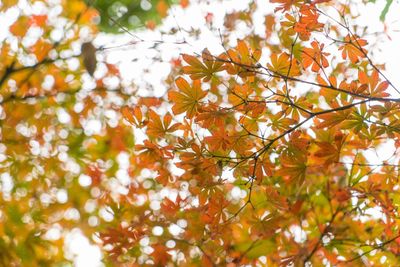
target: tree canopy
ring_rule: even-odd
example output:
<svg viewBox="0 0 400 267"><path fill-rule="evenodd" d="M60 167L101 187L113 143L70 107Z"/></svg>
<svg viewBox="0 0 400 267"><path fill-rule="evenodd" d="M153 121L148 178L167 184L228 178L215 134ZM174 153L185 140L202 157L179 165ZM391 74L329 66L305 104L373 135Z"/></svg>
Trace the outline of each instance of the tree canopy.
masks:
<svg viewBox="0 0 400 267"><path fill-rule="evenodd" d="M149 1L129 0L97 0L95 1L86 1L87 4L92 6L99 12L100 22L98 25L101 31L110 32L114 32L114 33L123 31L122 27L130 30L146 26L152 28L159 24L162 18L165 17L170 6L177 1L165 0L153 0ZM180 3L185 6L187 1L184 0Z"/></svg>
<svg viewBox="0 0 400 267"><path fill-rule="evenodd" d="M287 0L247 1L244 8L229 8L203 12L199 6L214 4L200 1L163 1L3 0L0 7L0 16L14 19L0 47L0 266L70 266L74 260L67 253L67 234L73 229L78 229L102 250L104 266L399 266L400 240L399 206L400 88L386 76L385 59L378 56L381 40L390 40L387 25L381 22L379 32L372 32L359 19L361 9L375 1ZM160 97L151 85L137 81L127 81L120 66L108 57L109 51L121 50L128 55L143 44L153 52L147 69L131 69L144 77L155 62L168 61L169 71L162 83L166 93ZM200 13L202 28L182 25L173 12ZM108 40L113 37L103 32L119 33L131 39L123 45L96 44L97 39ZM196 50L194 43L203 37L205 26L219 43ZM131 30L143 25L150 31L159 31L159 39L148 39ZM384 145L392 149L383 157L371 157ZM393 1L388 1L380 16L383 21ZM174 26L162 24L162 17L172 18ZM162 48L164 44L175 47L175 52ZM138 7L151 13L137 12Z"/></svg>

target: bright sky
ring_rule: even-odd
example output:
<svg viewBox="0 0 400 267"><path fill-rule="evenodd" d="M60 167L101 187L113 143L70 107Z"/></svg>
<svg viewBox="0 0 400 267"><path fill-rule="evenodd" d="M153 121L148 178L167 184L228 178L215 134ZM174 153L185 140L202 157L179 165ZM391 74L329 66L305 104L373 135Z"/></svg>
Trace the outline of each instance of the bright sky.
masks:
<svg viewBox="0 0 400 267"><path fill-rule="evenodd" d="M186 10L176 6L165 20L161 29L166 31L170 28L179 26L183 31L173 36L163 36L157 31L151 31L135 32L140 38L147 41L116 49L108 49L98 55L99 60L105 59L111 63L118 63L121 69L122 76L129 81L134 81L139 89L139 94L144 96L152 94L156 96L163 96L167 89L163 82L170 69L170 60L178 57L181 52L190 54L199 53L206 47L214 54L221 53L223 49L220 44L218 33L210 31L205 22L205 16L209 13L214 13L214 28L222 27L224 14L233 10L244 10L247 6L247 0L227 0L225 1L204 1L200 4L191 4ZM398 16L400 8L400 3L394 2L387 16L386 22L390 30L388 33L392 40L386 38L381 40L381 51L376 51L374 58L386 63L387 68L385 73L392 82L400 87L400 55L399 51L400 43L400 22ZM98 247L90 243L87 237L84 237L77 228L66 235L66 245L67 257L74 260L75 266L89 266L93 267L102 266L100 261L102 256ZM383 30L383 26L379 19L379 14L385 4L385 0L378 0L376 4L368 4L365 10L360 10L361 16L358 23L367 25L370 32L379 32ZM97 37L94 42L96 46L112 47L137 41L134 37L126 34L117 37L103 34ZM263 15L273 10L272 5L265 0L259 0L260 8L255 14L255 20L254 27L257 32L262 33L264 21ZM8 35L8 26L12 24L18 14L12 10L5 16L0 16L0 42ZM378 154L372 152L368 154L369 160L375 163L380 162L390 156L394 148L390 143L378 149ZM189 31L192 27L201 30L200 38L196 41L184 33L185 29ZM154 44L151 40L162 40L166 42L159 46L161 53L157 54L154 49L150 49ZM232 46L235 45L236 39L244 37L245 31L238 31L232 39ZM181 45L175 44L171 42L181 42L185 38L189 44ZM156 56L161 56L162 62L155 62L152 58ZM92 122L87 128L96 128L96 122ZM54 235L60 235L59 230L52 229ZM135 137L140 142L139 132ZM153 90L149 90L149 85L153 86ZM88 79L87 84L93 82ZM101 69L97 72L101 73Z"/></svg>

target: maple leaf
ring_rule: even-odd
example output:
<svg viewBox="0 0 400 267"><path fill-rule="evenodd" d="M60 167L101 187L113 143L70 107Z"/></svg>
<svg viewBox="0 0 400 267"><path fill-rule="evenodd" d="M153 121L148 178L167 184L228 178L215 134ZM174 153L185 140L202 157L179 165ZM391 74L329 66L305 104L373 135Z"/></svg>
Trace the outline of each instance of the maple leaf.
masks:
<svg viewBox="0 0 400 267"><path fill-rule="evenodd" d="M359 80L362 85L364 85L368 87L368 91L371 96L382 97L386 97L390 95L389 93L385 92L389 85L389 81L383 81L379 83L379 74L377 70L373 70L371 74L369 75L368 76L366 72L359 70L358 75Z"/></svg>
<svg viewBox="0 0 400 267"><path fill-rule="evenodd" d="M218 130L213 132L212 135L213 136L205 137L205 142L209 144L210 148L212 151L216 151L221 148L225 151L231 148L232 142L232 137L230 137L228 133L223 127L219 127L219 129Z"/></svg>
<svg viewBox="0 0 400 267"><path fill-rule="evenodd" d="M286 197L282 196L275 188L271 186L267 186L265 189L265 192L269 201L269 204L272 204L274 208L281 210L288 210L289 208L288 202Z"/></svg>
<svg viewBox="0 0 400 267"><path fill-rule="evenodd" d="M356 36L352 35L347 35L344 39L344 44L338 48L340 49L338 50L342 50L342 58L345 59L349 58L352 63L354 63L354 64L358 62L360 58L364 58L367 51L362 47L367 45L367 41Z"/></svg>
<svg viewBox="0 0 400 267"><path fill-rule="evenodd" d="M236 49L229 49L226 54L221 55L220 58L225 62L224 67L226 71L230 74L238 74L241 78L252 77L255 75L254 71L254 67L260 58L261 56L261 50L257 49L253 50L249 48L245 41L238 39Z"/></svg>
<svg viewBox="0 0 400 267"><path fill-rule="evenodd" d="M173 201L168 198L164 198L162 203L161 204L161 208L164 213L164 214L168 215L172 217L176 215L176 214L180 209L180 205L185 201L178 195L177 199L174 201Z"/></svg>
<svg viewBox="0 0 400 267"><path fill-rule="evenodd" d="M280 10L285 11L289 10L292 6L297 6L304 2L303 0L270 0L271 3L279 3L280 5L279 7L275 8L275 12Z"/></svg>
<svg viewBox="0 0 400 267"><path fill-rule="evenodd" d="M194 80L192 86L183 78L179 77L175 82L179 90L178 92L174 91L169 91L168 96L170 101L174 102L174 107L173 105L172 110L175 115L185 113L188 118L192 118L196 113L198 109L199 105L199 101L207 95L207 92L201 89L201 84L199 80Z"/></svg>
<svg viewBox="0 0 400 267"><path fill-rule="evenodd" d="M295 26L295 30L300 33L303 32L304 35L309 37L312 31L320 31L324 25L318 21L319 15L319 13L316 8L315 5L311 4L306 4L301 6L300 11L301 14L299 22ZM301 31L300 29L296 30L296 26L297 27L301 28Z"/></svg>
<svg viewBox="0 0 400 267"><path fill-rule="evenodd" d="M239 121L241 125L245 130L245 131L250 132L257 132L258 128L259 128L258 123L261 121L257 118L253 118L246 116L241 116L241 117L239 120Z"/></svg>
<svg viewBox="0 0 400 267"><path fill-rule="evenodd" d="M161 185L165 186L170 182L174 180L174 178L169 171L165 168L159 167L161 168L157 168L158 176L154 179L156 179L158 183L163 184Z"/></svg>
<svg viewBox="0 0 400 267"><path fill-rule="evenodd" d="M166 159L168 159L172 158L171 148L170 146L162 147L147 140L145 140L143 144L137 145L136 144L135 149L139 154L138 162L141 166L145 166L150 167L152 166L157 168L160 162L162 162Z"/></svg>
<svg viewBox="0 0 400 267"><path fill-rule="evenodd" d="M286 33L290 36L294 35L296 34L295 27L297 23L297 21L295 17L288 13L287 14L286 12L285 17L288 20L282 20L280 24L281 24L281 26L285 28ZM308 33L306 37L303 37L303 35L301 35L301 39L303 40L308 38Z"/></svg>
<svg viewBox="0 0 400 267"><path fill-rule="evenodd" d="M329 66L328 59L327 61L326 56L330 55L329 53L323 52L324 44L319 44L316 40L311 43L312 48L303 48L302 53L302 63L305 69L311 66L311 71L318 72L321 68L325 68Z"/></svg>
<svg viewBox="0 0 400 267"><path fill-rule="evenodd" d="M276 114L271 116L270 115L271 122L270 124L273 130L278 130L283 131L287 130L290 126L291 125L295 124L297 121L291 118L286 117L284 112L282 111L281 111Z"/></svg>
<svg viewBox="0 0 400 267"><path fill-rule="evenodd" d="M330 113L324 114L318 116L319 120L320 119L324 121L318 124L317 123L317 128L321 128L332 127L338 124L339 124L349 118L350 115L352 111L350 110L344 110L342 111L338 111L334 113Z"/></svg>
<svg viewBox="0 0 400 267"><path fill-rule="evenodd" d="M343 147L348 136L339 131L334 134L333 139L331 142L324 141L320 141L314 142L318 145L318 150L313 155L321 161L322 161L324 166L334 163L340 162L339 161L342 150Z"/></svg>
<svg viewBox="0 0 400 267"><path fill-rule="evenodd" d="M279 56L275 53L271 55L271 64L268 63L267 66L271 71L284 77L287 76L298 76L301 74L300 69L298 63L298 61L294 58L291 59L290 55L286 53L281 53Z"/></svg>
<svg viewBox="0 0 400 267"><path fill-rule="evenodd" d="M139 106L143 105L147 107L157 107L161 105L163 103L161 99L156 97L141 97L138 102L138 106Z"/></svg>
<svg viewBox="0 0 400 267"><path fill-rule="evenodd" d="M203 127L209 129L213 126L220 127L224 125L229 117L229 116L226 112L222 110L218 110L215 106L209 106L205 107L202 107L199 111L199 113L195 120L195 122L200 124Z"/></svg>
<svg viewBox="0 0 400 267"><path fill-rule="evenodd" d="M286 28L286 31L289 36L291 36L295 34L299 34L299 38L304 41L308 41L313 31L321 31L323 24L318 21L319 14L314 4L309 5L305 4L301 6L300 11L301 15L298 19L292 15L288 13L285 14L285 17L287 20L281 22L281 25Z"/></svg>
<svg viewBox="0 0 400 267"><path fill-rule="evenodd" d="M288 182L297 181L299 185L300 183L301 185L304 180L306 175L307 165L307 158L305 154L291 155L291 154L286 152L281 155L280 159L282 168L275 172L275 175L280 176L281 176Z"/></svg>
<svg viewBox="0 0 400 267"><path fill-rule="evenodd" d="M223 69L222 67L224 63L221 61L217 61L219 60L214 58L206 48L202 53L202 58L204 65L200 60L193 56L185 54L182 56L185 62L189 63L189 66L183 66L183 72L190 75L191 79L195 80L198 79L203 79L204 83L210 80L216 72L222 71Z"/></svg>
<svg viewBox="0 0 400 267"><path fill-rule="evenodd" d="M121 112L124 119L125 119L130 123L137 126L138 127L142 127L143 125L143 116L140 107L136 106L134 108L130 108L127 106L125 106L121 108Z"/></svg>
<svg viewBox="0 0 400 267"><path fill-rule="evenodd" d="M247 84L243 84L245 85L235 85L235 86L232 90L232 92L228 95L228 99L232 104L234 106L240 105L242 103L246 103L249 98L249 96L255 91Z"/></svg>
<svg viewBox="0 0 400 267"><path fill-rule="evenodd" d="M318 83L322 86L320 90L322 96L324 96L328 103L335 102L335 100L339 93L339 91L330 89L326 87L328 87L331 86L335 88L338 88L337 78L334 76L330 76L328 79L328 81L326 81L319 75L317 75L317 79ZM343 89L344 89L342 84L342 86L338 86Z"/></svg>
<svg viewBox="0 0 400 267"><path fill-rule="evenodd" d="M159 138L165 137L166 134L178 130L181 124L180 123L176 123L172 125L171 126L172 117L170 113L165 114L162 122L160 118L160 117L156 112L151 109L148 111L149 121L147 125L147 130L146 132L150 137Z"/></svg>
<svg viewBox="0 0 400 267"><path fill-rule="evenodd" d="M164 246L160 244L156 244L151 247L155 250L151 253L151 255L154 259L155 265L160 266L166 266L166 265L169 261L171 257L172 256L168 253L169 249L168 249Z"/></svg>

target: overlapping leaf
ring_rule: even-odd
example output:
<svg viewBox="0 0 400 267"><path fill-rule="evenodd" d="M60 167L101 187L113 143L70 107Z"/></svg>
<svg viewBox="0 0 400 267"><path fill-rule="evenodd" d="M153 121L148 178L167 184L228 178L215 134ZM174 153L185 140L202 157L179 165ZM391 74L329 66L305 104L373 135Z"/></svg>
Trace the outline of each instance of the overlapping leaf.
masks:
<svg viewBox="0 0 400 267"><path fill-rule="evenodd" d="M183 78L178 78L175 82L179 90L180 91L170 91L168 94L169 99L175 104L172 108L174 114L181 114L186 112L186 116L191 119L196 113L200 104L199 101L207 95L207 92L201 89L201 84L199 80L194 80L192 86Z"/></svg>

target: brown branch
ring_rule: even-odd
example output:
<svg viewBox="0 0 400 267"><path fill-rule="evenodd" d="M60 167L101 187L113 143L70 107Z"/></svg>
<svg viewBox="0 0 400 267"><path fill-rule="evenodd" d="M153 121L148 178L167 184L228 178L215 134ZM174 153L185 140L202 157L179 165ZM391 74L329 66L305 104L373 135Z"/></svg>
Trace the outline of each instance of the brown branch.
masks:
<svg viewBox="0 0 400 267"><path fill-rule="evenodd" d="M319 238L317 242L310 253L310 254L307 255L303 262L304 262L304 264L309 261L318 250L322 242L323 237L328 233L336 217L341 210L341 209L338 208L332 215L331 218L324 229Z"/></svg>
<svg viewBox="0 0 400 267"><path fill-rule="evenodd" d="M342 262L346 263L349 263L361 258L362 257L376 250L378 250L382 249L387 245L399 238L400 238L400 234L396 236L378 245L377 245L371 249L362 253L355 257L351 259Z"/></svg>

